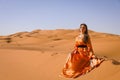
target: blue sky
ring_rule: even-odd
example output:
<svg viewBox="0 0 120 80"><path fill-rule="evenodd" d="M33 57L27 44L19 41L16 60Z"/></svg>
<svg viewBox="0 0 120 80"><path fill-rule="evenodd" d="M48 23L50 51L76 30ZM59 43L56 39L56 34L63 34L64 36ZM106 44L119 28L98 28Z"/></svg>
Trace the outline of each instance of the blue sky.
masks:
<svg viewBox="0 0 120 80"><path fill-rule="evenodd" d="M0 35L7 35L12 34L18 32L26 31L30 31L38 29L77 29L81 23L85 23L87 24L89 29L99 32L110 33L115 34L119 34L120 36L120 0L0 0Z"/></svg>

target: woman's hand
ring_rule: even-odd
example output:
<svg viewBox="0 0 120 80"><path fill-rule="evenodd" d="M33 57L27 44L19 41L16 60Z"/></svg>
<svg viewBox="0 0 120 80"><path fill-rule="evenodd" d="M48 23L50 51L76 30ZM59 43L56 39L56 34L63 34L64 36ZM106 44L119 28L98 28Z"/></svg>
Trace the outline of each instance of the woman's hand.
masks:
<svg viewBox="0 0 120 80"><path fill-rule="evenodd" d="M96 57L93 52L94 51L87 52L89 53L89 57L88 55L89 59L94 58Z"/></svg>

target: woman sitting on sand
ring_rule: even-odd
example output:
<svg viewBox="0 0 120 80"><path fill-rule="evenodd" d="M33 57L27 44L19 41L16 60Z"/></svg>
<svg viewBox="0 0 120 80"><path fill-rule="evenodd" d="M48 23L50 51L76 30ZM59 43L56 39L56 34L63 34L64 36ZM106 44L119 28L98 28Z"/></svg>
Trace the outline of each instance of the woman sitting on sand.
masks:
<svg viewBox="0 0 120 80"><path fill-rule="evenodd" d="M81 24L80 27L80 33L76 38L75 48L73 52L69 54L68 58L64 66L62 73L63 76L69 78L75 78L86 73L91 71L91 70L99 65L101 65L99 64L105 60L101 58L101 59L96 57L94 54L90 39L90 37L88 33L87 25L85 24Z"/></svg>

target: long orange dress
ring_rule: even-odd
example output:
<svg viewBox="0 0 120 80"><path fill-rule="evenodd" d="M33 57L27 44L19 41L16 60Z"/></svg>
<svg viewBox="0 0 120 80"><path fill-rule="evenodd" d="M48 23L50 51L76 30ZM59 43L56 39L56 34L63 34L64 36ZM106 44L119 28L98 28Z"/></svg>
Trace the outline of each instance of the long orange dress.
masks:
<svg viewBox="0 0 120 80"><path fill-rule="evenodd" d="M93 55L95 57L93 53L93 50L91 44L90 38L88 36L88 40L86 44L82 39L80 39L82 38L78 36L76 39L76 42L74 51L70 53L64 66L62 73L63 76L67 78L75 78L79 77L79 76L91 71L94 67L100 64L103 60L97 59L99 58L92 58Z"/></svg>

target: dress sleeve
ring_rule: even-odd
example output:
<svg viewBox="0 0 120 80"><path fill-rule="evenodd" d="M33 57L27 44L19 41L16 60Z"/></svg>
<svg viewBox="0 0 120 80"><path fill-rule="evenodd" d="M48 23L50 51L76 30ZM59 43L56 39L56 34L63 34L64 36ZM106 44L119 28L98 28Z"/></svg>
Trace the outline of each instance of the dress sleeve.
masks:
<svg viewBox="0 0 120 80"><path fill-rule="evenodd" d="M79 46L78 45L78 37L76 37L75 40L75 47Z"/></svg>
<svg viewBox="0 0 120 80"><path fill-rule="evenodd" d="M77 49L78 43L78 38L76 36L75 41L75 43L74 48Z"/></svg>
<svg viewBox="0 0 120 80"><path fill-rule="evenodd" d="M91 41L89 35L88 38L88 43L87 41L88 52L90 52L90 56L94 55L93 47L92 46Z"/></svg>

